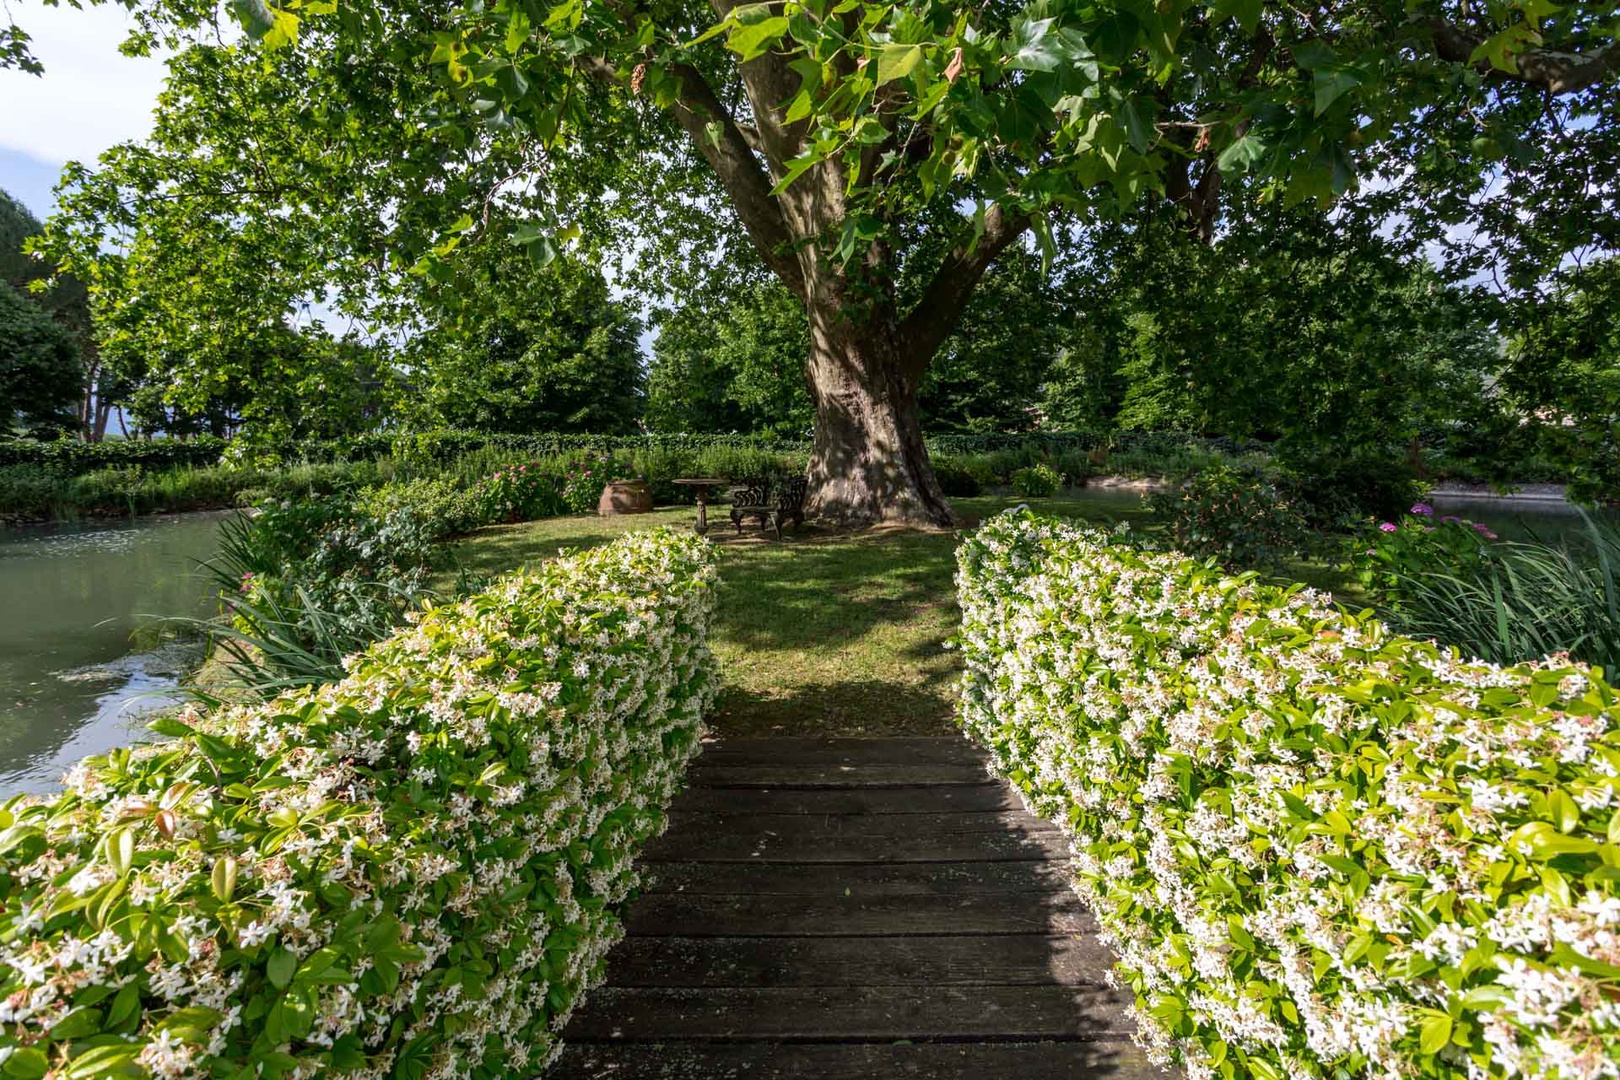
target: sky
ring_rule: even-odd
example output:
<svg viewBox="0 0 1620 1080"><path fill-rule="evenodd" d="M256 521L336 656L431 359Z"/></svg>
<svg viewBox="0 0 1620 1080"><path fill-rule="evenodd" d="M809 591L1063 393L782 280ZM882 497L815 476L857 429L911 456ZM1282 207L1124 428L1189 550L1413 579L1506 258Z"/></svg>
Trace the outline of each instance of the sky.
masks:
<svg viewBox="0 0 1620 1080"><path fill-rule="evenodd" d="M117 3L78 10L70 7L47 7L35 0L7 0L11 16L32 38L33 52L46 68L43 77L0 69L0 185L43 220L54 206L52 191L63 165L70 160L92 161L100 152L119 142L142 138L150 131L152 110L162 83L164 65L161 57L129 58L117 52L130 24L127 12Z"/></svg>

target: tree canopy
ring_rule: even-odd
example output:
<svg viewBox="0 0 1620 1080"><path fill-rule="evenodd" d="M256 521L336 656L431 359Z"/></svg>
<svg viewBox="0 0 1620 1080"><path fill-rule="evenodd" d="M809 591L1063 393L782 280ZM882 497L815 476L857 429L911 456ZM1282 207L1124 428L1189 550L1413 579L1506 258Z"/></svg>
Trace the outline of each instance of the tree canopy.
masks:
<svg viewBox="0 0 1620 1080"><path fill-rule="evenodd" d="M137 46L180 45L152 145L114 151L96 176L77 171L51 248L115 300L115 331L192 356L218 355L225 312L278 313L296 298L331 294L342 309L409 312L423 283L454 287L461 253L487 243L516 242L543 263L562 248L635 259L626 282L680 297L733 280L751 252L805 307L809 338L804 367L815 410L812 508L841 519L950 520L923 448L917 410L926 375L989 266L1028 236L1050 257L1066 232L1166 205L1197 239L1214 240L1227 195L1320 205L1366 186L1369 199L1395 191L1414 235L1478 211L1492 245L1522 277L1546 268L1547 248L1612 244L1611 226L1568 224L1558 214L1614 197L1615 4L1610 0L1566 4L1359 0L1329 9L1262 0L1034 0L1026 5L792 0L780 3L645 4L630 0L421 4L238 3L231 8L256 44L217 45L216 9L172 0L136 0Z"/></svg>
<svg viewBox="0 0 1620 1080"><path fill-rule="evenodd" d="M522 250L506 245L482 245L463 262L462 273L476 273L481 302L468 301L464 293L449 289L424 311L435 325L414 339L409 350L411 379L419 385L420 403L430 422L496 432L540 431L626 433L634 430L643 410L643 378L637 341L641 323L625 304L611 298L608 284L598 270L570 257L557 259L541 272Z"/></svg>

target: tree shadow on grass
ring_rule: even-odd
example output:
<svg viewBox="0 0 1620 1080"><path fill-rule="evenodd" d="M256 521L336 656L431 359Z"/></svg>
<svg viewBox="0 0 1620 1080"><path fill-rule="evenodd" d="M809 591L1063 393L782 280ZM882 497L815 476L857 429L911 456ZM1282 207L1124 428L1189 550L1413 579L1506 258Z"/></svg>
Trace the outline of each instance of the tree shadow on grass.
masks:
<svg viewBox="0 0 1620 1080"><path fill-rule="evenodd" d="M946 736L958 733L953 717L952 673L927 679L917 686L873 679L804 683L776 692L755 690L727 682L707 720L712 733L721 738L785 736Z"/></svg>

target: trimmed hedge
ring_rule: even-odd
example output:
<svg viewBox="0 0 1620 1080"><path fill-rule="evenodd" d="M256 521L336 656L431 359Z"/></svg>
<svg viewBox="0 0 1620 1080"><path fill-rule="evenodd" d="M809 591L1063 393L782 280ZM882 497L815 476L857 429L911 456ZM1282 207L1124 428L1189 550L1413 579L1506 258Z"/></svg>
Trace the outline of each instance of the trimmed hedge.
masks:
<svg viewBox="0 0 1620 1080"><path fill-rule="evenodd" d="M73 438L41 443L27 440L0 441L0 465L39 465L67 475L76 475L97 470L138 467L151 471L187 467L206 467L219 464L228 442L212 436L199 436L186 441L172 439L142 440L111 440L91 444Z"/></svg>
<svg viewBox="0 0 1620 1080"><path fill-rule="evenodd" d="M699 451L718 447L761 450L776 453L802 453L810 450L810 440L739 434L644 434L622 435L539 433L493 433L453 429L440 429L418 432L374 432L333 440L302 443L269 455L268 461L326 463L369 461L387 457L441 465L478 450L496 450L518 456L538 457L587 451ZM210 435L187 440L115 440L92 444L70 439L53 442L0 441L0 465L39 464L69 476L102 469L140 467L150 471L184 466L203 467L219 464L230 443ZM932 454L961 456L998 452L1018 452L1040 456L1087 452L1097 448L1158 453L1192 450L1239 452L1264 449L1264 444L1177 433L1131 432L1040 432L1017 434L936 434L926 439Z"/></svg>
<svg viewBox="0 0 1620 1080"><path fill-rule="evenodd" d="M1036 811L1073 834L1077 891L1090 903L1120 959L1118 975L1134 992L1144 1045L1198 1078L1614 1076L1620 1056L1620 730L1620 703L1598 672L1557 658L1505 668L1463 661L1433 644L1395 636L1369 615L1344 613L1311 589L1274 587L1172 554L1147 554L1105 534L1016 511L993 519L959 549L964 674L959 718Z"/></svg>
<svg viewBox="0 0 1620 1080"><path fill-rule="evenodd" d="M630 859L661 827L717 684L705 638L716 582L708 545L689 535L662 529L542 565L454 606L436 609L351 661L344 681L260 706L156 724L172 741L120 751L75 767L60 797L11 799L0 836L0 1074L18 1078L311 1076L490 1078L537 1073L558 1049L557 1034L621 930L613 908L637 882Z"/></svg>

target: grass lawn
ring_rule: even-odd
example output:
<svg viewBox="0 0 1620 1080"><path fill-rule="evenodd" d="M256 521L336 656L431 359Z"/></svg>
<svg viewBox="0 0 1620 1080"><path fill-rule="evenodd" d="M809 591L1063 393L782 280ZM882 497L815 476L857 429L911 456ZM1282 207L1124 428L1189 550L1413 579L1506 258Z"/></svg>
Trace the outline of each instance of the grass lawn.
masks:
<svg viewBox="0 0 1620 1080"><path fill-rule="evenodd" d="M956 533L890 529L835 534L808 527L779 543L748 525L739 539L722 513L709 533L719 551L723 585L712 645L722 664L725 683L710 727L724 735L860 735L939 734L951 732L956 660L942 645L959 623L953 584ZM660 524L690 525L695 510L683 507L618 518L579 516L484 528L456 545L456 555L464 570L493 576L552 556L563 548L583 548L607 542L624 531ZM1076 492L1073 496L1030 501L1042 511L1104 522L1146 517L1136 495ZM1008 496L953 500L961 516L970 523L1025 500Z"/></svg>

